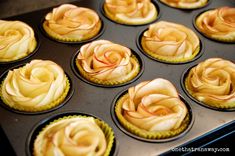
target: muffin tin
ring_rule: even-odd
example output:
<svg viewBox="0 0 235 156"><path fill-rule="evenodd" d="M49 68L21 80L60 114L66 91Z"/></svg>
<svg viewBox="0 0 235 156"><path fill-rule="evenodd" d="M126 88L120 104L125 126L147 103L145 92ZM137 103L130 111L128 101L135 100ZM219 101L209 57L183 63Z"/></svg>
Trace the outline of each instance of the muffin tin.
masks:
<svg viewBox="0 0 235 156"><path fill-rule="evenodd" d="M148 25L134 26L128 26L115 23L106 18L102 12L101 7L103 1L91 0L82 0L72 3L76 5L90 8L96 11L102 20L104 25L104 30L97 39L105 39L129 47L139 55L143 61L144 66L142 75L137 79L129 84L117 87L109 88L95 85L84 82L75 75L72 69L71 63L76 53L84 43L74 44L60 43L49 38L40 30L42 18L53 8L45 9L13 17L6 20L21 20L28 24L37 32L40 46L35 54L25 59L9 64L0 66L0 73L2 74L10 68L28 62L33 59L48 59L53 61L60 65L71 79L74 88L74 92L70 100L63 106L55 110L38 114L20 114L0 106L0 124L16 154L20 156L25 155L29 147L27 143L28 137L34 127L41 121L46 120L54 115L73 111L78 113L93 114L111 126L114 131L116 140L119 146L117 155L121 155L135 156L138 152L138 155L158 155L170 150L175 147L194 141L215 131L221 130L235 122L235 113L215 110L201 106L189 98L180 85L181 78L185 70L194 65L208 58L219 57L235 61L234 48L234 44L229 44L217 42L206 38L199 33L193 26L193 18L202 11L221 6L234 6L233 2L229 0L220 1L216 0L211 1L206 7L194 10L182 10L169 7L155 0L159 7L161 15L156 21L162 20L182 24L192 29L198 35L201 40L203 48L203 53L199 58L191 62L180 64L169 64L153 60L147 57L139 50L136 42L141 32L148 28ZM128 135L118 128L112 118L112 103L119 93L143 81L155 79L156 78L164 78L172 82L176 87L178 91L191 107L195 119L194 123L188 133L181 137L171 141L158 143L140 140L132 137Z"/></svg>

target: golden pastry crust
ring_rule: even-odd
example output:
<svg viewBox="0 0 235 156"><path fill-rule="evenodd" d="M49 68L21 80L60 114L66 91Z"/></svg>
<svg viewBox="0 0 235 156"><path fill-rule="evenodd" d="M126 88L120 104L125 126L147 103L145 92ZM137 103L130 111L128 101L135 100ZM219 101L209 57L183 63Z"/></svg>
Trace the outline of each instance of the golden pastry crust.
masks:
<svg viewBox="0 0 235 156"><path fill-rule="evenodd" d="M86 40L90 39L94 37L99 33L101 29L102 23L97 13L94 11L90 9L76 6L71 4L64 4L54 9L53 10L53 11L47 14L44 21L43 26L44 29L49 36L55 39L60 41L73 42L77 42Z"/></svg>
<svg viewBox="0 0 235 156"><path fill-rule="evenodd" d="M34 51L37 45L37 42L34 33L33 29L30 26L23 22L19 21L12 21L0 20L0 62L7 62L17 60L23 58L27 56Z"/></svg>
<svg viewBox="0 0 235 156"><path fill-rule="evenodd" d="M207 4L209 0L159 0L162 2L167 5L171 6L172 7L183 9L194 9L203 7Z"/></svg>
<svg viewBox="0 0 235 156"><path fill-rule="evenodd" d="M217 108L234 108L235 106L235 73L235 64L227 60L226 60L219 58L210 58L200 63L196 66L192 68L186 78L185 83L186 88L190 94L191 95L199 101L200 101L207 105Z"/></svg>
<svg viewBox="0 0 235 156"><path fill-rule="evenodd" d="M235 8L229 7L223 7L219 8L207 11L204 12L197 17L195 23L198 30L206 36L213 39L220 41L229 42L235 42Z"/></svg>
<svg viewBox="0 0 235 156"><path fill-rule="evenodd" d="M158 13L157 9L153 3L152 4L151 0L137 0L139 1L133 0L127 0L129 1L123 0L105 0L104 7L104 11L106 15L107 16L112 20L122 24L133 25L137 25L146 24L151 22L157 19Z"/></svg>
<svg viewBox="0 0 235 156"><path fill-rule="evenodd" d="M138 59L132 54L130 49L121 45L113 43L109 41L105 40L97 40L82 46L76 60L76 64L82 76L88 80L95 83L100 84L107 85L111 85L121 84L131 80L139 74L140 70L140 65Z"/></svg>
<svg viewBox="0 0 235 156"><path fill-rule="evenodd" d="M9 71L1 86L1 97L5 104L14 109L29 112L35 112L49 109L61 103L65 98L69 90L69 81L61 67L55 63L51 61L37 60L32 60L31 62L22 67Z"/></svg>
<svg viewBox="0 0 235 156"><path fill-rule="evenodd" d="M145 52L154 58L167 62L177 63L181 62L185 62L191 60L199 53L200 49L200 42L198 36L190 29L182 25L174 23L163 21L161 21L150 25L147 31L144 32L141 39L141 45L144 51Z"/></svg>
<svg viewBox="0 0 235 156"><path fill-rule="evenodd" d="M34 142L34 156L46 156L44 155L57 156L72 155L81 156L89 155L96 156L103 156L110 152L105 150L110 150L108 146L113 143L113 138L105 138L107 137L104 131L109 131L101 121L96 121L93 117L73 116L68 116L70 117L61 118L51 123L44 128L39 134ZM112 135L111 133L108 135ZM99 124L96 123L99 122Z"/></svg>
<svg viewBox="0 0 235 156"><path fill-rule="evenodd" d="M128 93L119 99L115 108L115 112L119 120L124 127L133 133L142 137L146 138L155 139L159 139L171 137L176 135L182 132L187 126L188 119L187 116L188 112L187 108L180 98L174 86L167 80L158 78L151 81L142 82L134 87L128 88Z"/></svg>

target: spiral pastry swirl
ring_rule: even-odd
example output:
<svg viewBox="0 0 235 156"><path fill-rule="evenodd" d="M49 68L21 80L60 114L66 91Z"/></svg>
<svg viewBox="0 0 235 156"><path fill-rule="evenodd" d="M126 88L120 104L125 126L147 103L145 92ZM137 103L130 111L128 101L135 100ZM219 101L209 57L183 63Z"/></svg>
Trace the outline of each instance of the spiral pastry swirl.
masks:
<svg viewBox="0 0 235 156"><path fill-rule="evenodd" d="M73 117L69 118L63 118L50 124L43 129L39 134L36 139L34 143L34 155L37 156L89 156L87 155L94 156L101 156L105 153L107 144L106 141L105 136L103 132L99 126L95 122L94 118L90 117L83 118L81 117Z"/></svg>
<svg viewBox="0 0 235 156"><path fill-rule="evenodd" d="M228 108L235 107L235 64L227 60L226 60L219 58L210 58L200 63L196 66L191 69L187 77L186 78L186 87L189 92L193 97L202 102L211 106L222 108Z"/></svg>
<svg viewBox="0 0 235 156"><path fill-rule="evenodd" d="M181 62L193 59L199 52L200 48L200 43L199 39L195 33L193 31L186 27L182 25L164 21L161 21L154 24L150 25L147 31L145 31L142 37L141 42L142 47L145 52L153 57L157 59L162 60L169 62Z"/></svg>
<svg viewBox="0 0 235 156"><path fill-rule="evenodd" d="M184 103L181 101L175 88L169 81L164 79L159 78L151 81L146 81L128 89L128 94L124 95L119 101L121 106L121 114L128 122L141 129L147 131L152 132L169 131L177 129L180 127L187 114L188 111Z"/></svg>
<svg viewBox="0 0 235 156"><path fill-rule="evenodd" d="M196 20L196 25L199 31L203 33L204 35L216 40L224 41L229 42L234 42L235 40L235 8L227 7L223 7L219 8L207 11L199 15Z"/></svg>
<svg viewBox="0 0 235 156"><path fill-rule="evenodd" d="M158 13L156 8L154 4L149 0L127 0L129 1L123 0L105 0L104 6L104 10L107 16L114 21L124 24L133 25L144 24L149 23L153 21L157 18Z"/></svg>
<svg viewBox="0 0 235 156"><path fill-rule="evenodd" d="M105 40L97 40L99 41L94 41L85 45L81 46L80 52L77 57L76 63L79 70L82 75L87 79L93 82L103 84L109 85L123 83L128 81L132 79L139 73L140 67L139 63L136 57L132 54L130 49L121 45L113 43L109 41Z"/></svg>
<svg viewBox="0 0 235 156"><path fill-rule="evenodd" d="M191 9L200 8L204 6L208 3L208 0L159 0L162 2L172 7L184 9Z"/></svg>
<svg viewBox="0 0 235 156"><path fill-rule="evenodd" d="M0 20L0 62L6 62L16 60L24 57L28 55L34 51L36 47L37 43L36 39L35 38L33 29L30 26L23 22L19 21L10 21Z"/></svg>
<svg viewBox="0 0 235 156"><path fill-rule="evenodd" d="M81 41L89 39L97 35L101 28L101 21L97 13L94 11L90 9L76 6L71 4L64 4L56 8L54 8L52 12L48 13L45 18L43 25L44 30L52 37L59 40L66 41Z"/></svg>
<svg viewBox="0 0 235 156"><path fill-rule="evenodd" d="M4 102L11 107L19 110L28 111L37 111L48 107L57 104L56 101L67 94L68 90L67 82L68 80L62 68L55 63L51 61L45 60L34 60L22 67L9 71L1 86L1 96Z"/></svg>

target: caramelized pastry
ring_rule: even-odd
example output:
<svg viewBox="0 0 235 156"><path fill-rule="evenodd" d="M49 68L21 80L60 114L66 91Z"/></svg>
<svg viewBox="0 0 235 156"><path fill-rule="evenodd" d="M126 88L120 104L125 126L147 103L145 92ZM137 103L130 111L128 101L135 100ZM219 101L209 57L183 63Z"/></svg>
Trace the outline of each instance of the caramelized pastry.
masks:
<svg viewBox="0 0 235 156"><path fill-rule="evenodd" d="M52 12L48 13L45 18L45 20L43 24L43 27L47 34L51 37L57 40L62 41L73 42L77 42L87 40L92 38L96 36L100 31L102 23L97 13L94 11L90 9L76 6L71 4L65 4L53 9Z"/></svg>
<svg viewBox="0 0 235 156"><path fill-rule="evenodd" d="M223 7L215 9L207 11L206 11L199 15L196 19L196 26L201 33L208 37L219 41L230 42L235 42L235 8L229 7Z"/></svg>
<svg viewBox="0 0 235 156"><path fill-rule="evenodd" d="M23 22L19 21L10 21L0 20L0 62L7 62L17 60L23 58L27 56L34 51L37 45L37 42L34 33L33 29L30 26Z"/></svg>
<svg viewBox="0 0 235 156"><path fill-rule="evenodd" d="M77 57L76 63L79 70L82 76L88 80L95 83L106 85L122 84L136 77L140 70L140 65L138 59L132 53L130 49L121 45L113 43L109 41L105 40L97 40L99 41L94 41L85 45L81 46L80 52Z"/></svg>
<svg viewBox="0 0 235 156"><path fill-rule="evenodd" d="M187 126L188 118L186 117L188 113L187 108L184 103L180 98L177 91L173 85L169 81L164 79L159 78L151 81L146 81L128 89L128 93L121 97L118 101L116 105L115 110L117 116L122 125L131 132L139 136L152 139L159 139L171 137L176 135L182 132Z"/></svg>
<svg viewBox="0 0 235 156"><path fill-rule="evenodd" d="M62 68L54 62L46 60L34 60L22 67L15 69L9 71L1 86L1 97L5 104L14 109L29 112L35 112L49 109L61 103L65 98L69 90L69 82Z"/></svg>
<svg viewBox="0 0 235 156"><path fill-rule="evenodd" d="M185 81L186 88L191 95L199 101L203 102L203 103L216 108L234 108L235 106L235 64L227 60L226 60L219 58L210 58L200 63L196 66L191 69Z"/></svg>
<svg viewBox="0 0 235 156"><path fill-rule="evenodd" d="M198 36L190 29L182 25L174 23L162 21L156 23L149 26L148 30L144 32L142 37L141 40L141 44L144 51L145 52L154 58L164 61L169 62L183 62L191 60L199 53L200 49L200 42Z"/></svg>
<svg viewBox="0 0 235 156"><path fill-rule="evenodd" d="M153 21L157 18L158 14L157 8L155 6L150 0L105 0L104 7L104 9L106 16L112 20L122 24L133 25L138 25L145 24L149 23Z"/></svg>

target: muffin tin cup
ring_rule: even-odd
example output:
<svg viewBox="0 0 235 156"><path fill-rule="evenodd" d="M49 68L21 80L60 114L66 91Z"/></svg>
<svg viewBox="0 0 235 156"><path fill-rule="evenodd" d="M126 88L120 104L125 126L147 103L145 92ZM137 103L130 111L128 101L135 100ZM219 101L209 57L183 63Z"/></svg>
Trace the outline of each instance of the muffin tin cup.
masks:
<svg viewBox="0 0 235 156"><path fill-rule="evenodd" d="M61 118L68 116L82 116L93 117L102 121L104 121L95 116L94 115L80 112L74 112L70 111L68 112L67 112L56 114L52 116L49 116L49 117L42 120L35 125L33 127L28 135L26 142L25 148L26 156L33 156L33 145L35 140L38 135L42 130L44 127L48 125L55 120ZM119 147L117 139L116 139L114 135L114 140L112 148L110 152L110 155L116 156L118 155Z"/></svg>
<svg viewBox="0 0 235 156"><path fill-rule="evenodd" d="M0 61L0 65L5 65L6 66L11 64L20 62L25 60L31 57L35 54L36 54L39 48L41 43L39 39L37 31L36 33L34 29L34 32L37 44L34 50L26 56L18 59L17 60L7 61Z"/></svg>
<svg viewBox="0 0 235 156"><path fill-rule="evenodd" d="M195 102L200 105L207 108L218 111L228 112L235 111L235 108L229 108L225 109L214 107L204 103L205 102L202 102L193 97L187 90L184 83L186 78L187 77L189 73L192 68L198 66L196 65L198 64L194 65L184 70L186 71L182 71L184 72L182 73L180 83L183 90L188 97Z"/></svg>
<svg viewBox="0 0 235 156"><path fill-rule="evenodd" d="M193 62L202 56L204 51L204 45L201 38L198 36L200 43L200 49L198 53L193 59L181 62L174 62L166 61L156 58L152 56L146 52L144 50L141 44L141 40L144 33L144 32L148 30L150 28L146 28L146 29L138 34L138 36L136 40L136 44L138 48L141 52L143 54L149 58L155 61L162 63L176 65L184 64L188 63Z"/></svg>
<svg viewBox="0 0 235 156"><path fill-rule="evenodd" d="M15 109L9 106L3 102L2 98L0 98L0 106L1 106L10 111L16 113L26 115L37 115L41 114L48 113L55 110L60 108L66 104L70 99L72 96L74 92L74 88L73 83L71 79L67 73L65 73L69 81L70 85L69 91L68 92L64 100L59 104L47 110L31 112L23 111ZM27 64L22 64L12 67L4 72L0 77L0 84L1 86L4 79L5 79L7 75L10 70L16 69L20 67L22 67Z"/></svg>
<svg viewBox="0 0 235 156"><path fill-rule="evenodd" d="M124 83L113 85L108 85L100 84L93 82L90 81L83 77L80 73L79 69L77 67L76 63L76 59L80 51L79 49L73 56L71 60L71 67L75 75L80 79L85 82L89 84L97 87L112 88L124 86L134 82L135 81L143 74L144 68L144 62L140 55L139 55L134 51L131 49L132 54L138 59L140 66L140 70L138 74L132 79L131 80Z"/></svg>
<svg viewBox="0 0 235 156"><path fill-rule="evenodd" d="M193 8L183 8L171 6L165 3L160 0L158 0L160 3L166 6L171 8L176 9L187 11L191 11L201 9L207 7L209 4L210 6L210 4L212 0L208 0L207 4L204 5L204 6Z"/></svg>
<svg viewBox="0 0 235 156"><path fill-rule="evenodd" d="M110 21L116 24L122 25L124 26L135 27L148 25L154 23L158 20L160 19L161 15L160 7L158 5L156 1L152 0L151 1L154 5L156 7L157 11L158 15L157 13L157 18L154 20L148 23L140 24L127 24L118 22L111 19L107 16L104 10L104 6L103 8L105 1L106 0L103 0L100 4L99 9L103 16Z"/></svg>
<svg viewBox="0 0 235 156"><path fill-rule="evenodd" d="M234 44L235 42L235 41L229 41L219 40L208 36L204 33L200 31L201 30L197 27L196 22L196 20L199 16L207 11L213 10L217 8L209 8L211 9L204 10L193 16L195 17L191 18L193 19L192 23L193 23L194 28L203 36L208 39L215 42L226 44Z"/></svg>
<svg viewBox="0 0 235 156"><path fill-rule="evenodd" d="M45 37L51 40L59 43L68 44L74 45L77 44L82 44L93 41L94 40L98 38L103 34L105 30L105 26L103 21L101 17L98 15L100 19L101 23L101 27L99 31L96 35L91 38L85 40L77 41L65 41L57 39L56 39L52 37L44 30L43 26L44 20L45 22L44 18L45 18L44 16L40 23L38 27L39 27L40 30Z"/></svg>
<svg viewBox="0 0 235 156"><path fill-rule="evenodd" d="M169 138L161 139L149 139L138 136L130 132L122 126L122 125L119 121L116 115L115 111L116 103L118 100L120 98L127 93L128 93L128 90L123 90L125 91L120 92L114 99L112 103L110 111L111 115L112 118L115 124L122 132L131 137L138 140L151 143L161 143L173 141L183 137L184 136L189 132L192 127L194 123L194 114L191 107L187 101L180 95L179 94L181 101L183 101L187 108L189 113L189 117L190 121L187 127L184 131L177 135Z"/></svg>

